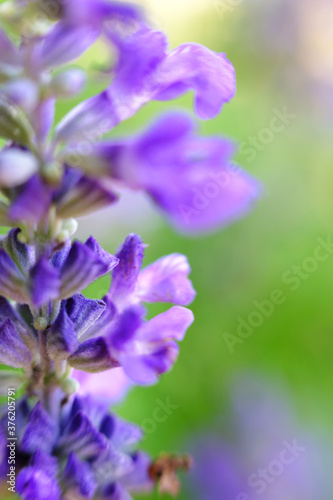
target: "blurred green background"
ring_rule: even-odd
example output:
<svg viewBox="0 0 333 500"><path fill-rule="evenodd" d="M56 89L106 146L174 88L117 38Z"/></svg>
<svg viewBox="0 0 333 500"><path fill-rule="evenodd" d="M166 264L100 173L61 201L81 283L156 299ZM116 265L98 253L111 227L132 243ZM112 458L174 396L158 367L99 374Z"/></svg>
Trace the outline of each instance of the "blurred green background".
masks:
<svg viewBox="0 0 333 500"><path fill-rule="evenodd" d="M158 385L148 388L135 388L117 409L123 417L141 424L152 417L157 399L170 402L178 407L144 439L144 447L151 453L186 451L189 442L228 410L227 388L231 378L240 371L254 371L265 379L273 378L287 384L300 422L333 431L332 364L333 342L333 254L293 290L283 279L284 274L313 255L318 238L333 238L332 223L333 206L332 137L332 116L333 66L330 62L333 47L332 28L333 5L325 1L222 1L188 0L170 1L154 0L145 4L152 9L151 20L168 33L171 47L187 41L201 43L218 52L225 52L236 68L238 88L236 97L215 120L199 124L204 134L221 134L232 138L242 145L236 161L263 183L263 197L247 217L214 234L197 238L187 238L178 234L151 208L144 206L141 218L125 220L125 215L137 209L135 197L121 205L116 220L107 211L98 215L100 237L105 248L114 252L128 232L138 232L149 246L146 252L146 264L168 253L181 252L188 256L192 269L192 278L198 294L193 306L196 319L181 347L180 357L172 372L162 377ZM281 289L286 300L241 344L231 353L225 341L225 333L237 335L238 317L245 319L256 309L254 302L268 299L274 289ZM118 129L117 133L125 134L138 130L161 111L178 105L191 109L191 95L174 103L150 104ZM276 132L265 145L262 141L276 110L283 112L285 108L294 116L281 132ZM103 62L104 56L101 47L94 47L80 61L88 67ZM102 295L108 284L104 280L88 290L90 296ZM259 139L259 148L251 155L246 151L251 137ZM74 101L67 101L57 109L58 119L73 105ZM96 229L83 220L80 235ZM193 498L184 491L179 497L183 500ZM87 96L100 90L90 87Z"/></svg>

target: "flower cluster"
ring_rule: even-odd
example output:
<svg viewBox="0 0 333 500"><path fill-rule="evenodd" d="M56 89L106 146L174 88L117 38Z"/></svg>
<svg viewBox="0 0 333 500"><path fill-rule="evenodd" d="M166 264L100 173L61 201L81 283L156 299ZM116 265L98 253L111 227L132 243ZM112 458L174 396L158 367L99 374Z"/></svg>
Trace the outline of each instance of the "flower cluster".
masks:
<svg viewBox="0 0 333 500"><path fill-rule="evenodd" d="M177 341L181 341L193 320L193 313L183 306L191 303L195 295L192 285L188 278L190 268L184 255L174 254L162 258L140 271L145 247L138 235L129 235L116 257L105 252L91 236L84 244L77 241L67 244L48 259L44 255L37 260L32 248L19 242L17 238L18 230L13 229L3 240L0 252L0 271L2 279L0 290L2 297L0 305L0 362L15 368L36 368L40 360L38 332L43 331L43 338L49 359L56 364L61 374L63 361L72 367L87 372L99 372L121 366L129 377L138 384L153 384L159 375L170 369L178 354ZM110 290L103 300L86 299L80 292L92 282L113 269ZM147 322L144 302L164 302L177 304ZM16 309L4 296L17 302Z"/></svg>
<svg viewBox="0 0 333 500"><path fill-rule="evenodd" d="M17 466L20 470L16 479L17 489L23 498L57 500L62 498L89 499L95 497L105 500L129 498L127 491L133 492L149 490L153 484L148 474L150 458L142 452L136 452L135 448L141 437L140 429L109 414L107 406L87 398L77 398L64 405L56 416L45 409L40 401L33 408L25 398L19 402L16 413L19 426L19 448L16 456ZM7 459L9 451L6 438L7 422L3 422L1 431L0 451L4 458L2 468L8 463ZM60 394L54 394L55 399ZM4 475L8 472L3 470Z"/></svg>
<svg viewBox="0 0 333 500"><path fill-rule="evenodd" d="M235 71L226 57L197 44L185 44L169 52L165 35L149 27L141 10L128 4L103 0L14 0L0 5L0 22L7 30L0 30L0 137L4 140L0 155L0 224L11 229L0 240L0 362L11 370L0 370L1 392L6 393L8 386L22 387L23 395L17 407L17 453L15 465L16 485L11 487L25 500L64 500L69 499L128 500L132 492L153 487L150 458L134 449L140 438L140 430L108 414L108 394L113 372L121 370L121 391L129 384L150 385L173 366L179 351L179 344L193 320L193 313L186 307L194 300L195 292L189 279L190 268L185 256L178 254L167 255L141 270L145 246L138 235L129 235L115 256L106 252L92 236L85 243L71 240L77 228L76 218L117 202L121 189L143 190L179 230L192 233L213 230L246 212L259 194L258 182L231 162L235 147L230 141L216 137L200 137L197 133L194 118L186 112L169 112L137 136L113 139L103 137L151 101L170 101L193 89L195 114L202 119L212 119L235 94ZM104 90L75 107L59 123L53 124L57 100L81 94L86 81L86 72L69 66L98 40L103 42L107 53L114 55L103 69ZM83 388L86 377L91 379L105 371L103 404L99 398L74 395ZM110 289L104 298L88 299L83 294L86 287L105 274L111 276ZM5 481L8 474L7 419L4 415L0 428L0 479ZM146 303L165 302L165 311L147 320ZM173 460L176 469L183 460Z"/></svg>

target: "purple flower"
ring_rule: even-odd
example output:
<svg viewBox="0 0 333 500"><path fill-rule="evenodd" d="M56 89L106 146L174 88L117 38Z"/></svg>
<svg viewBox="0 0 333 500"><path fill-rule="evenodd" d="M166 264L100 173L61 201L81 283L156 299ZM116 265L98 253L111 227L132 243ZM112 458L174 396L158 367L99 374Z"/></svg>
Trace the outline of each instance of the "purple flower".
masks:
<svg viewBox="0 0 333 500"><path fill-rule="evenodd" d="M57 127L57 140L66 138L70 142L81 139L86 127L88 127L87 133L106 133L122 121L131 117L145 104L152 100L172 100L189 91L194 89L195 97L195 110L199 117L203 119L213 118L219 113L224 103L228 102L235 94L235 76L233 67L223 54L217 54L202 46L195 44L188 44L179 47L167 54L167 39L162 32L150 30L146 27L141 27L138 31L123 38L112 36L119 50L119 58L117 66L114 70L115 76L110 88L100 95L82 103L71 111ZM104 127L99 123L103 119Z"/></svg>
<svg viewBox="0 0 333 500"><path fill-rule="evenodd" d="M72 244L68 243L64 248L54 253L51 259L46 255L41 257L36 261L35 256L29 253L29 246L20 243L16 238L20 231L14 230L10 233L11 244L5 241L2 243L4 248L0 248L0 295L6 296L22 304L28 304L40 307L53 300L65 299L70 297L85 288L95 280L111 271L118 264L118 259L102 249L96 240L91 237L83 244L77 241ZM26 261L29 254L29 262Z"/></svg>
<svg viewBox="0 0 333 500"><path fill-rule="evenodd" d="M61 279L60 294L61 298L67 298L87 287L91 283L100 277L112 270L118 263L118 259L103 250L94 238L90 237L84 245L79 242L74 242L61 269L60 275Z"/></svg>
<svg viewBox="0 0 333 500"><path fill-rule="evenodd" d="M186 331L193 321L193 315L191 311L185 308L176 306L148 321L144 321L144 310L139 306L128 307L122 314L116 316L110 324L105 325L108 329L108 333L101 337L94 337L84 341L68 360L71 366L77 369L92 372L98 372L122 365L125 372L135 383L144 385L156 383L158 376L170 370L178 356L179 350L177 342L183 340Z"/></svg>
<svg viewBox="0 0 333 500"><path fill-rule="evenodd" d="M145 246L139 236L132 234L127 237L117 256L119 263L112 275L112 282L108 296L116 306L118 311L125 308L130 305L134 305L143 302L168 302L179 305L189 305L193 300L195 296L195 292L189 279L190 267L188 262L185 256L180 254L173 254L161 258L146 268L141 270Z"/></svg>
<svg viewBox="0 0 333 500"><path fill-rule="evenodd" d="M94 324L84 331L76 332L82 344L68 357L68 361L75 369L91 372L98 372L121 366L128 377L138 384L151 384L157 381L158 376L171 368L177 357L179 350L177 342L182 340L187 329L193 321L192 311L178 305L148 321L145 320L145 311L140 302L168 302L187 305L196 296L188 277L189 267L185 258L178 254L163 258L140 272L143 255L144 245L138 236L130 235L118 253L119 264L114 270L110 290L105 300L106 308ZM66 304L66 308L70 321L73 314ZM61 327L62 336L71 330Z"/></svg>
<svg viewBox="0 0 333 500"><path fill-rule="evenodd" d="M44 184L42 180L37 174L29 179L29 181L21 186L16 191L15 196L8 213L9 217L14 224L21 220L31 224L40 222L51 205L52 199L52 192L50 188Z"/></svg>
<svg viewBox="0 0 333 500"><path fill-rule="evenodd" d="M31 353L21 337L10 318L1 323L0 326L0 359L2 363L15 368L21 368L30 364L32 360Z"/></svg>
<svg viewBox="0 0 333 500"><path fill-rule="evenodd" d="M116 257L104 251L92 237L84 244L75 242L54 253L51 259L42 256L34 265L33 255L29 256L32 262L27 262L29 247L17 241L17 231L12 231L10 241L4 240L4 247L8 250L0 249L0 257L5 258L2 275L8 274L6 288L2 291L22 304L33 304L36 308L49 305L49 314L43 318L48 356L55 361L67 360L74 368L90 372L98 372L121 366L128 377L138 384L153 384L159 375L169 370L177 358L179 350L177 342L181 341L193 320L193 312L179 305L188 305L194 298L195 292L188 278L190 269L185 256L175 254L162 258L141 271L144 245L137 235L129 235ZM15 367L29 366L36 353L36 333L5 301L3 318L10 317L2 326L4 341L1 360L6 361L6 345L10 350L7 364ZM110 290L104 301L87 299L76 293L98 278L114 269ZM178 305L146 322L142 302L170 302ZM60 310L56 315L52 301L62 299ZM13 284L18 283L17 292L13 292Z"/></svg>
<svg viewBox="0 0 333 500"><path fill-rule="evenodd" d="M57 480L58 468L56 459L39 450L38 449L32 457L28 466L21 470L21 471L18 475L16 485L17 491L20 492L24 500L45 500L48 498L51 500L61 500L61 492Z"/></svg>
<svg viewBox="0 0 333 500"><path fill-rule="evenodd" d="M159 375L169 371L178 357L179 349L177 342L183 340L186 331L193 321L193 314L190 310L178 306L174 306L166 312L162 313L130 332L133 339L123 343L121 342L125 332L123 328L127 329L127 323L121 323L117 325L108 340L108 348L112 350L119 350L119 361L125 372L135 382L143 385L156 383ZM124 314L123 318L129 315L139 318L138 312L131 310L127 310Z"/></svg>
<svg viewBox="0 0 333 500"><path fill-rule="evenodd" d="M7 210L7 215L12 225L16 225L20 221L25 221L28 225L33 226L41 222L54 203L57 216L63 219L68 219L74 217L80 217L110 205L116 202L118 198L112 189L106 185L102 185L100 181L81 174L80 172L67 167L59 185L52 186L41 175L37 174L31 177L28 181L8 190L9 196L12 201ZM6 155L6 165L3 170L10 168L11 158ZM26 161L20 164L28 164L31 154L27 153ZM16 183L13 177L11 181ZM23 173L21 171L17 178ZM24 158L25 153L21 152Z"/></svg>
<svg viewBox="0 0 333 500"><path fill-rule="evenodd" d="M73 217L80 217L100 209L111 205L116 202L118 198L111 187L104 183L81 174L74 169L66 168L64 176L61 185L53 192L53 202L56 206L57 215L61 218L65 219Z"/></svg>
<svg viewBox="0 0 333 500"><path fill-rule="evenodd" d="M89 464L81 460L72 452L69 457L66 467L64 471L64 480L69 494L75 497L78 493L81 498L92 498L97 488L97 481L95 480L93 472L92 472Z"/></svg>
<svg viewBox="0 0 333 500"><path fill-rule="evenodd" d="M2 64L4 70L8 64L9 67L17 65L18 60L18 53L14 45L1 28L0 31L0 66L2 70Z"/></svg>
<svg viewBox="0 0 333 500"><path fill-rule="evenodd" d="M248 174L232 164L232 157L235 147L230 141L215 137L198 137L193 132L193 121L185 114L171 114L161 118L145 133L135 141L130 148L130 165L137 165L137 170L133 169L123 170L124 179L130 185L146 190L159 206L179 229L189 232L197 232L214 229L235 219L247 212L259 193L259 183Z"/></svg>
<svg viewBox="0 0 333 500"><path fill-rule="evenodd" d="M72 26L68 24L59 22L54 27L37 46L35 55L36 61L42 69L48 68L52 68L63 65L77 58L88 48L95 42L99 35L99 30L91 28L88 26Z"/></svg>
<svg viewBox="0 0 333 500"><path fill-rule="evenodd" d="M129 188L145 190L175 226L182 231L193 233L215 229L221 225L229 223L247 212L258 197L261 189L259 183L247 173L232 163L235 146L230 141L216 137L198 137L194 131L194 121L185 113L171 113L162 117L145 132L135 139L101 143L95 146L91 154L80 158L81 168L93 175L95 165L95 176L106 175Z"/></svg>
<svg viewBox="0 0 333 500"><path fill-rule="evenodd" d="M50 415L40 402L32 408L30 402L23 400L17 404L17 417L20 423L19 435L16 445L16 462L19 472L17 478L17 491L23 500L61 500L62 495L90 499L95 495L99 498L109 489L119 490L130 499L129 493L153 487L148 475L150 460L144 453L134 451L142 435L140 429L109 414L106 406L89 398L77 398L61 407L59 419ZM1 473L6 478L8 464L7 449L2 458ZM4 433L7 434L7 419L2 419L1 423ZM54 393L53 397L56 403L59 394Z"/></svg>
<svg viewBox="0 0 333 500"><path fill-rule="evenodd" d="M202 119L213 118L235 94L235 76L233 67L223 54L217 54L198 44L185 44L168 53L166 36L161 32L152 30L141 22L141 15L134 6L100 0L86 0L79 9L74 1L57 4L53 17L61 17L50 32L37 39L28 63L30 69L27 76L9 76L2 91L10 99L29 112L33 129L30 133L30 143L43 142L52 126L55 96L70 95L71 91L64 83L67 78L73 80L73 92L82 88L82 75L69 70L49 78L45 99L38 103L40 89L50 68L65 64L80 55L102 32L118 50L117 64L111 69L114 76L111 85L101 93L83 102L69 112L56 126L54 141L35 156L28 152L19 151L24 167L10 182L9 206L4 208L3 218L15 225L21 220L28 224L31 233L33 226L42 222L43 216L54 204L57 216L63 219L81 216L118 201L113 188L119 184L146 191L175 226L183 232L193 233L212 230L243 215L258 196L259 186L249 175L232 165L233 145L227 141L216 137L202 138L195 135L193 123L188 116L175 113L162 118L146 132L137 138L109 143L98 143L98 139L138 111L140 107L152 100L172 100L189 91L194 90L196 114ZM26 48L15 49L4 35L1 39L2 45L16 54L12 63L21 68L27 58ZM4 163L4 179L13 162L9 160ZM80 174L74 167L80 168L85 172ZM28 75L39 73L35 78Z"/></svg>
<svg viewBox="0 0 333 500"><path fill-rule="evenodd" d="M70 143L77 142L83 139L88 140L91 136L95 141L95 137L100 138L113 128L118 125L121 120L119 113L108 93L106 91L81 103L65 116L57 126L55 140Z"/></svg>
<svg viewBox="0 0 333 500"><path fill-rule="evenodd" d="M96 398L100 398L105 401L107 400L113 403L116 403L122 400L132 385L131 381L122 368L118 367L110 371L97 373L92 374L77 370L74 370L72 377L79 382L80 386L79 392L82 394L88 394L92 395Z"/></svg>
<svg viewBox="0 0 333 500"><path fill-rule="evenodd" d="M2 87L2 91L12 103L20 107L28 113L32 112L38 104L38 87L35 82L30 79L23 76L16 79L5 82Z"/></svg>
<svg viewBox="0 0 333 500"><path fill-rule="evenodd" d="M115 79L110 87L109 92L113 99L127 109L127 117L125 112L123 120L132 115L137 109L150 100L172 100L189 91L194 89L195 99L195 110L200 118L207 119L216 116L221 110L223 104L229 101L235 94L235 75L233 67L224 54L217 54L198 44L185 44L178 47L169 53L167 51L167 39L162 32L151 30L143 25L137 32L122 39L118 37L116 41L119 51L119 59L115 71Z"/></svg>
<svg viewBox="0 0 333 500"><path fill-rule="evenodd" d="M93 26L102 30L103 24L107 23L106 27L110 27L118 22L125 24L131 24L136 21L140 21L143 15L138 7L128 3L100 0L83 0L78 8L75 0L68 0L64 2L63 0L56 0L59 4L61 17L71 24L76 24L86 26Z"/></svg>
<svg viewBox="0 0 333 500"><path fill-rule="evenodd" d="M38 162L35 156L29 152L21 150L17 148L8 148L0 151L0 185L4 188L12 188L23 184L31 178L38 170Z"/></svg>

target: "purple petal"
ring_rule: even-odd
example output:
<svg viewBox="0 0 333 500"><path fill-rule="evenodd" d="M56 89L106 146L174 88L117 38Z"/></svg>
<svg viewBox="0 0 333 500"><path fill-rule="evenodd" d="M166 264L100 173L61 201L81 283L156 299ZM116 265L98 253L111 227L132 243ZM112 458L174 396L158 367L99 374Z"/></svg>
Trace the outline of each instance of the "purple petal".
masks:
<svg viewBox="0 0 333 500"><path fill-rule="evenodd" d="M91 236L92 237L89 237L85 243L86 246L100 259L101 263L103 263L105 267L105 272L108 272L118 265L119 261L118 257L114 257L114 256L110 254L101 247L96 239Z"/></svg>
<svg viewBox="0 0 333 500"><path fill-rule="evenodd" d="M118 168L118 175L123 175L123 180L131 186L135 186L146 190L175 226L182 231L193 233L212 230L245 214L260 194L260 187L258 182L239 168L232 165L231 158L235 148L231 142L215 137L198 137L190 133L190 122L186 128L186 119L189 123L191 118L177 114L170 114L163 117L133 146L129 145L127 150L127 163L132 161L132 168L121 171L122 160ZM175 138L168 131L175 124L183 134ZM154 137L162 137L165 129L165 139L154 142ZM128 154L132 146L132 156Z"/></svg>
<svg viewBox="0 0 333 500"><path fill-rule="evenodd" d="M114 164L117 160L118 153L122 151L122 143L118 144L115 140L115 142L101 142L91 145L91 147L85 151L81 151L78 147L74 146L67 148L64 156L67 164L77 167L85 173L93 178L104 178L113 174L113 168Z"/></svg>
<svg viewBox="0 0 333 500"><path fill-rule="evenodd" d="M21 470L17 477L17 491L21 494L23 499L28 500L60 500L61 496L60 490L57 479L58 471L58 462L56 458L45 453L38 449L30 461L29 466Z"/></svg>
<svg viewBox="0 0 333 500"><path fill-rule="evenodd" d="M199 180L195 180L195 171L186 178L187 185L183 192L169 192L170 198L164 197L161 192L155 194L155 199L159 202L162 209L167 211L171 221L181 232L196 233L216 230L216 228L230 223L248 213L255 201L259 198L261 191L261 186L254 178L240 168L229 164L225 165L211 164L208 168L206 175Z"/></svg>
<svg viewBox="0 0 333 500"><path fill-rule="evenodd" d="M107 335L112 327L112 324L117 315L117 311L115 306L108 296L103 297L103 301L106 305L106 309L97 320L90 327L87 331L81 334L80 340L83 341L95 337L103 336Z"/></svg>
<svg viewBox="0 0 333 500"><path fill-rule="evenodd" d="M53 30L49 33L41 43L41 45L37 48L41 66L45 68L53 68L67 63L77 58L91 46L95 42L99 35L99 30L88 27L79 26L75 27L65 23L59 23L54 26Z"/></svg>
<svg viewBox="0 0 333 500"><path fill-rule="evenodd" d="M93 300L85 298L82 294L78 294L66 300L66 309L67 313L73 324L78 337L78 338L95 323L105 310L107 305L101 300Z"/></svg>
<svg viewBox="0 0 333 500"><path fill-rule="evenodd" d="M74 242L63 267L61 273L61 298L65 299L84 289L91 283L108 272L117 265L118 260L113 256L103 251L95 240L90 239L84 244L78 242Z"/></svg>
<svg viewBox="0 0 333 500"><path fill-rule="evenodd" d="M100 0L81 0L79 9L75 1L65 1L62 10L62 17L74 24L93 26L100 28L102 27L103 22L111 21L115 24L119 21L126 24L135 21L140 21L142 18L142 14L138 7L133 5L124 3Z"/></svg>
<svg viewBox="0 0 333 500"><path fill-rule="evenodd" d="M172 254L158 260L140 272L136 289L136 293L143 302L170 302L179 305L188 305L194 300L195 294L191 281L187 278L191 270L186 257L180 254Z"/></svg>
<svg viewBox="0 0 333 500"><path fill-rule="evenodd" d="M126 239L123 245L117 254L119 261L112 274L112 281L109 293L108 295L118 308L126 305L130 296L130 294L134 292L139 273L144 255L144 250L145 246L139 236L135 234L131 234Z"/></svg>
<svg viewBox="0 0 333 500"><path fill-rule="evenodd" d="M186 331L193 322L194 318L192 311L186 308L179 306L175 306L156 316L142 325L136 337L139 340L146 342L150 342L154 343L170 339L174 339L178 341L182 341L185 335Z"/></svg>
<svg viewBox="0 0 333 500"><path fill-rule="evenodd" d="M32 360L32 355L15 327L11 319L7 319L2 323L0 325L0 363L9 366L16 368L21 368L30 365Z"/></svg>
<svg viewBox="0 0 333 500"><path fill-rule="evenodd" d="M48 475L48 473L35 467L26 467L21 470L18 475L16 481L16 488L18 492L23 500L61 500L61 492L56 480Z"/></svg>
<svg viewBox="0 0 333 500"><path fill-rule="evenodd" d="M114 416L112 415L106 415L103 419L101 423L99 428L100 432L104 435L109 439L111 439L115 429L115 425L116 421Z"/></svg>
<svg viewBox="0 0 333 500"><path fill-rule="evenodd" d="M12 188L23 184L27 181L38 171L39 163L36 157L32 153L13 147L2 150L0 153L0 186L4 188Z"/></svg>
<svg viewBox="0 0 333 500"><path fill-rule="evenodd" d="M116 104L119 116L123 121L131 116L144 104L152 98L151 79L155 73L159 64L166 57L167 41L166 36L161 32L147 29L143 27L135 33L127 37L123 40L118 40L119 54L118 63L115 69L115 77L109 89L109 94L113 99Z"/></svg>
<svg viewBox="0 0 333 500"><path fill-rule="evenodd" d="M235 70L224 54L217 54L205 47L197 44L184 44L173 50L161 63L155 76L156 80L160 83L155 87L154 100L171 100L176 98L188 91L193 89L195 94L195 110L198 116L202 119L210 119L217 115L221 110L223 105L234 97L236 88L235 75Z"/></svg>
<svg viewBox="0 0 333 500"><path fill-rule="evenodd" d="M70 491L70 494L81 498L90 499L92 498L95 491L97 485L90 467L89 467L88 463L82 461L78 459L74 453L70 453L66 467L63 474L63 478L65 483L65 490L66 492Z"/></svg>
<svg viewBox="0 0 333 500"><path fill-rule="evenodd" d="M113 426L111 440L112 438L112 443L117 449L125 452L127 451L131 451L139 442L142 439L143 433L142 429L138 426L123 420L121 418L115 417L113 420Z"/></svg>
<svg viewBox="0 0 333 500"><path fill-rule="evenodd" d="M61 243L59 250L55 251L51 259L52 265L57 269L61 269L63 266L67 258L71 248L71 241L72 240L68 239L62 244Z"/></svg>
<svg viewBox="0 0 333 500"><path fill-rule="evenodd" d="M119 354L120 363L127 375L138 384L146 385L155 383L159 375L171 369L178 356L179 349L177 344L173 339L180 341L184 336L187 329L193 321L193 313L189 310L179 306L175 306L165 312L160 314L149 321L143 324L136 334L134 343L128 343L123 352Z"/></svg>
<svg viewBox="0 0 333 500"><path fill-rule="evenodd" d="M56 458L40 450L37 450L30 462L32 466L42 470L48 474L51 478L56 478L58 474L58 462Z"/></svg>
<svg viewBox="0 0 333 500"><path fill-rule="evenodd" d="M18 62L18 53L14 45L11 41L2 30L1 28L0 31L0 64L16 65Z"/></svg>
<svg viewBox="0 0 333 500"><path fill-rule="evenodd" d="M65 360L77 349L78 343L74 324L68 316L63 305L57 317L57 318L51 327L47 332L47 350L49 355L52 360Z"/></svg>
<svg viewBox="0 0 333 500"><path fill-rule="evenodd" d="M195 124L192 118L188 115L184 113L175 112L164 116L158 120L135 141L128 139L104 142L100 142L93 146L92 150L83 155L78 155L74 149L68 151L69 156L75 164L95 177L106 176L110 176L121 182L125 182L126 186L136 189L141 186L140 181L142 176L144 180L145 172L141 169L139 170L136 164L142 159L148 162L174 162L175 154L175 146L180 143L181 138L189 136L195 129ZM132 157L133 152L136 158Z"/></svg>
<svg viewBox="0 0 333 500"><path fill-rule="evenodd" d="M32 224L40 222L47 212L51 203L51 192L49 188L45 186L39 176L35 174L23 187L12 204L9 213L9 217L14 221L25 221Z"/></svg>
<svg viewBox="0 0 333 500"><path fill-rule="evenodd" d="M134 306L128 308L117 317L114 321L111 327L111 331L107 337L108 346L110 347L111 353L114 349L117 351L123 349L126 344L133 339L141 325L143 320L143 316L145 312L144 308L140 306Z"/></svg>
<svg viewBox="0 0 333 500"><path fill-rule="evenodd" d="M91 142L95 142L97 138L102 137L119 123L120 119L117 114L113 101L107 92L104 92L83 102L76 107L61 120L56 129L56 140L65 142L68 144L79 141Z"/></svg>
<svg viewBox="0 0 333 500"><path fill-rule="evenodd" d="M30 286L31 298L35 306L36 307L40 307L59 297L60 287L60 273L46 258L42 257L30 271Z"/></svg>
<svg viewBox="0 0 333 500"><path fill-rule="evenodd" d="M63 435L59 442L59 448L65 456L72 452L76 453L78 457L84 460L92 460L106 450L108 444L106 438L98 432L85 414L81 411L79 411L65 430Z"/></svg>
<svg viewBox="0 0 333 500"><path fill-rule="evenodd" d="M142 27L135 33L118 42L119 52L119 61L115 71L115 77L109 91L117 106L118 113L122 120L126 119L136 112L139 108L150 100L172 100L189 91L194 89L195 97L195 110L199 117L203 119L213 118L219 113L224 103L228 102L235 95L235 70L224 54L217 54L205 47L197 44L185 44L178 47L168 54L166 53L167 43L163 33Z"/></svg>
<svg viewBox="0 0 333 500"><path fill-rule="evenodd" d="M11 305L8 300L3 297L0 297L0 324L7 320L10 320L19 334L19 335L26 345L30 347L31 351L35 351L37 347L37 340L35 335L33 331L29 328L28 324L24 322L22 318L17 312Z"/></svg>
<svg viewBox="0 0 333 500"><path fill-rule="evenodd" d="M108 347L106 341L103 337L100 337L84 341L79 347L68 359L68 363L74 368L78 370L82 370L91 373L101 372L119 366L119 362L110 356Z"/></svg>
<svg viewBox="0 0 333 500"><path fill-rule="evenodd" d="M18 235L22 231L17 228L9 231L9 233L1 241L1 246L12 258L22 273L26 275L34 262L35 258L35 252L33 247L25 244L20 243L18 239Z"/></svg>
<svg viewBox="0 0 333 500"><path fill-rule="evenodd" d="M130 381L120 366L111 370L92 374L81 371L74 370L72 377L80 383L80 392L83 394L92 394L94 397L114 403L121 401L127 392L131 385Z"/></svg>
<svg viewBox="0 0 333 500"><path fill-rule="evenodd" d="M100 497L104 500L132 500L132 497L130 495L120 483L115 483L113 482L104 487L104 488L102 492L102 497Z"/></svg>
<svg viewBox="0 0 333 500"><path fill-rule="evenodd" d="M32 80L28 78L21 77L13 80L9 80L2 85L2 91L8 98L12 103L20 107L28 114L32 113L36 107L38 103L39 95L39 89L37 84Z"/></svg>
<svg viewBox="0 0 333 500"><path fill-rule="evenodd" d="M172 341L168 341L163 345L155 348L151 353L144 355L135 354L135 353L130 354L126 353L120 358L122 366L125 372L136 384L143 385L151 385L157 383L159 376L164 373L170 370L178 357L179 349L178 345Z"/></svg>
<svg viewBox="0 0 333 500"><path fill-rule="evenodd" d="M122 480L123 484L132 491L149 491L153 488L154 484L152 480L149 475L149 469L151 465L151 457L146 454L147 453L139 452L132 456L133 463L133 467L131 472L126 475Z"/></svg>
<svg viewBox="0 0 333 500"><path fill-rule="evenodd" d="M175 111L166 113L159 117L142 133L137 142L136 147L139 155L148 157L151 161L160 163L166 160L174 161L175 150L182 145L182 140L186 139L192 136L196 131L197 125L190 114Z"/></svg>
<svg viewBox="0 0 333 500"><path fill-rule="evenodd" d="M47 136L51 129L54 122L55 112L55 106L56 102L55 98L51 97L42 101L38 106L35 111L33 115L33 121L37 136L41 140L45 140Z"/></svg>
<svg viewBox="0 0 333 500"><path fill-rule="evenodd" d="M21 444L21 451L31 454L39 450L49 454L53 448L57 436L56 431L56 425L41 403L39 401L29 416L29 422L24 433Z"/></svg>
<svg viewBox="0 0 333 500"><path fill-rule="evenodd" d="M104 186L98 181L82 176L75 185L57 200L57 215L62 218L80 217L109 206L118 200L118 196L110 189Z"/></svg>

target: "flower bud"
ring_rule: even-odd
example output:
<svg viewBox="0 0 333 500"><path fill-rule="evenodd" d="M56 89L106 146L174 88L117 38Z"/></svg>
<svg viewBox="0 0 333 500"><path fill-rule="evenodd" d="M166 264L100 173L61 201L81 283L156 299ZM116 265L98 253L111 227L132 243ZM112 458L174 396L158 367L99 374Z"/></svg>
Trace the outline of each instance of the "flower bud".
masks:
<svg viewBox="0 0 333 500"><path fill-rule="evenodd" d="M70 97L74 96L78 94L83 90L86 80L86 76L83 70L77 69L69 69L57 75L53 78L50 86L53 93L59 97Z"/></svg>
<svg viewBox="0 0 333 500"><path fill-rule="evenodd" d="M0 186L9 188L18 186L24 183L33 175L38 171L39 164L37 158L29 152L14 148L9 148L0 152Z"/></svg>
<svg viewBox="0 0 333 500"><path fill-rule="evenodd" d="M22 78L17 80L11 81L5 84L2 89L12 102L23 108L27 112L34 110L37 104L39 91L38 86L31 80L27 78Z"/></svg>
<svg viewBox="0 0 333 500"><path fill-rule="evenodd" d="M60 242L66 242L68 238L69 238L76 233L78 227L78 223L74 218L70 218L63 221L61 229L57 237L57 241Z"/></svg>
<svg viewBox="0 0 333 500"><path fill-rule="evenodd" d="M43 164L41 171L41 174L43 178L46 182L47 184L57 186L60 182L62 178L63 172L63 167L60 163L55 161L56 162L47 163Z"/></svg>
<svg viewBox="0 0 333 500"><path fill-rule="evenodd" d="M74 379L70 378L66 378L68 379L64 379L61 383L61 387L64 392L68 395L71 395L76 393L79 389L80 385L78 381Z"/></svg>
<svg viewBox="0 0 333 500"><path fill-rule="evenodd" d="M34 322L33 324L34 328L38 331L43 331L47 328L48 324L48 320L46 318L42 317L37 317Z"/></svg>

